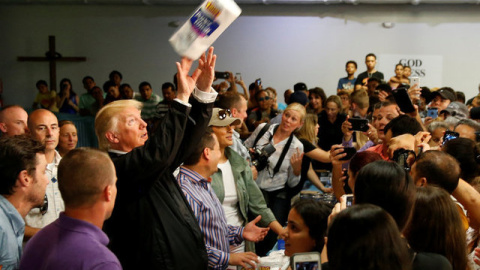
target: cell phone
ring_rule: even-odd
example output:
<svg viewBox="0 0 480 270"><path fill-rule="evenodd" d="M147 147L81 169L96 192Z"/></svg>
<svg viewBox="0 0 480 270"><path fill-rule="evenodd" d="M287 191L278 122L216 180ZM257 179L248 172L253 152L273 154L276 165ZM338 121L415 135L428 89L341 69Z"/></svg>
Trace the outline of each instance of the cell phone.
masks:
<svg viewBox="0 0 480 270"><path fill-rule="evenodd" d="M418 87L420 87L420 78L415 76L416 77L410 77L410 85L412 86L416 84L417 84Z"/></svg>
<svg viewBox="0 0 480 270"><path fill-rule="evenodd" d="M369 128L367 119L353 118L349 118L348 120L352 125L351 131L352 130L357 131L361 131L365 132L368 131Z"/></svg>
<svg viewBox="0 0 480 270"><path fill-rule="evenodd" d="M427 112L427 116L433 118L431 119L436 119L438 116L438 108L428 108Z"/></svg>
<svg viewBox="0 0 480 270"><path fill-rule="evenodd" d="M353 204L354 198L353 194L347 194L343 195L346 202L346 207L351 207Z"/></svg>
<svg viewBox="0 0 480 270"><path fill-rule="evenodd" d="M292 270L301 270L306 269L310 270L317 269L321 269L320 253L316 252L307 252L303 253L294 253L290 259L290 263Z"/></svg>
<svg viewBox="0 0 480 270"><path fill-rule="evenodd" d="M339 160L350 160L356 153L356 149L353 147L344 147L343 150L345 150L341 153L340 154L346 153L347 155Z"/></svg>
<svg viewBox="0 0 480 270"><path fill-rule="evenodd" d="M445 131L445 133L443 137L443 141L442 145L444 145L447 141L455 139L459 137L459 133L452 131L447 131L449 130Z"/></svg>
<svg viewBox="0 0 480 270"><path fill-rule="evenodd" d="M241 81L242 79L241 73L236 73L235 76L235 80L237 81Z"/></svg>
<svg viewBox="0 0 480 270"><path fill-rule="evenodd" d="M259 77L255 82L257 86L260 85L261 85L261 80Z"/></svg>
<svg viewBox="0 0 480 270"><path fill-rule="evenodd" d="M394 90L393 91L393 95L396 102L402 112L406 113L410 113L415 111L412 101L411 101L406 88L404 87L400 87Z"/></svg>
<svg viewBox="0 0 480 270"><path fill-rule="evenodd" d="M231 75L227 72L215 72L215 77L218 79L228 79L230 76Z"/></svg>

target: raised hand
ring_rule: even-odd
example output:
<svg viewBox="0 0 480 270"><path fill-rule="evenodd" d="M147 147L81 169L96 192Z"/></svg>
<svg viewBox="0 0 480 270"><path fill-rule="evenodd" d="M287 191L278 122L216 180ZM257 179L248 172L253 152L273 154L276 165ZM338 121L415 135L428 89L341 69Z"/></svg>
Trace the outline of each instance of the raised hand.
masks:
<svg viewBox="0 0 480 270"><path fill-rule="evenodd" d="M303 152L301 153L298 148L297 148L295 153L292 156L290 160L291 165L293 170L293 173L298 176L301 172L301 168L303 156L304 154Z"/></svg>
<svg viewBox="0 0 480 270"><path fill-rule="evenodd" d="M214 49L213 47L210 47L208 51L206 56L202 55L199 60L199 64L196 71L199 70L201 74L198 78L197 84L197 88L202 91L206 92L210 92L210 88L215 78L215 71L216 55L213 53Z"/></svg>
<svg viewBox="0 0 480 270"><path fill-rule="evenodd" d="M178 87L177 94L177 98L187 103L190 96L202 71L200 69L196 69L192 75L193 76L189 76L188 74L193 63L193 60L183 57L180 63L178 62L176 63L177 69L177 81Z"/></svg>
<svg viewBox="0 0 480 270"><path fill-rule="evenodd" d="M342 123L341 128L342 132L344 135L344 139L345 141L349 141L352 137L353 133L353 130L351 130L352 126L352 124L347 120L351 117L347 115L347 116L346 120Z"/></svg>

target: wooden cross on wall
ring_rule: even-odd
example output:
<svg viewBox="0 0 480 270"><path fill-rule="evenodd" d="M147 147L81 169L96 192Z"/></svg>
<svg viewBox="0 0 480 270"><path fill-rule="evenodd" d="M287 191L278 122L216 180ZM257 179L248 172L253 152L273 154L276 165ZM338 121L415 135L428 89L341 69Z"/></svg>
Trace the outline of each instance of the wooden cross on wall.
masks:
<svg viewBox="0 0 480 270"><path fill-rule="evenodd" d="M55 43L55 36L49 36L49 51L47 51L45 57L23 57L21 56L16 59L19 61L26 61L41 62L48 61L49 63L50 85L50 89L56 90L56 62L81 62L86 61L86 57L64 57L60 54L56 52Z"/></svg>

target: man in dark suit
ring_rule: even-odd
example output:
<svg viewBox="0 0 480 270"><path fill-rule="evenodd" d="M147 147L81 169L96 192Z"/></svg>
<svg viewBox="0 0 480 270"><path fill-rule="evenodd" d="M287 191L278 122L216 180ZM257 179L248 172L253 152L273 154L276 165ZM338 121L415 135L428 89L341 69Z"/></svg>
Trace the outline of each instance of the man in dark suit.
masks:
<svg viewBox="0 0 480 270"><path fill-rule="evenodd" d="M178 94L170 108L162 107L166 112L161 112L162 118L158 119L151 137L147 133L146 124L141 118L141 104L134 100L115 101L101 109L96 116L95 128L100 148L108 151L114 163L118 179L117 184L118 192L116 206L110 219L105 223L104 230L111 239L110 248L118 257L124 269L207 269L207 255L203 235L189 206L172 173L192 151L198 138L205 132L217 93L210 88L213 81L216 56L211 47L207 56L202 56L196 69L190 77L188 73L193 62L185 57L177 64Z"/></svg>

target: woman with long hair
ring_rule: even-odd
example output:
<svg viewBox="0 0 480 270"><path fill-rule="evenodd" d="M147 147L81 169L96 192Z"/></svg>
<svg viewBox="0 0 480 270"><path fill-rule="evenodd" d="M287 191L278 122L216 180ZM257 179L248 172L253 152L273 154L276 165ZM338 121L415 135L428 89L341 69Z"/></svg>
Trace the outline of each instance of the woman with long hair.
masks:
<svg viewBox="0 0 480 270"><path fill-rule="evenodd" d="M454 270L466 270L467 263L466 237L457 207L447 192L441 188L429 185L425 187L417 188L415 205L409 225L405 228L404 233L412 249L418 252L428 252L440 254L446 257L451 264Z"/></svg>
<svg viewBox="0 0 480 270"><path fill-rule="evenodd" d="M57 105L60 113L77 114L79 111L79 97L72 88L72 84L70 79L66 78L65 78L60 81L60 92L58 96L57 94Z"/></svg>
<svg viewBox="0 0 480 270"><path fill-rule="evenodd" d="M332 207L327 204L327 203L310 199L300 199L294 203L289 213L288 218L287 233L285 237L285 255L290 256L296 253L305 252L311 252L316 251L321 253L325 244L324 239L326 235L328 216L330 215Z"/></svg>
<svg viewBox="0 0 480 270"><path fill-rule="evenodd" d="M262 152L268 149L276 150L266 158L257 159L257 164L262 166L257 166L258 174L256 183L262 191L268 207L272 210L276 218L281 224L285 224L290 206L290 198L288 198L288 189L297 186L300 180L301 168L303 153L303 144L295 137L294 132L303 125L306 113L305 107L297 103L291 103L285 110L282 116L282 120L280 124L269 125L263 124L258 126L249 138L244 143L247 148L254 148L258 151ZM267 236L268 246L268 251L272 248L275 238L270 238L273 236Z"/></svg>
<svg viewBox="0 0 480 270"><path fill-rule="evenodd" d="M328 230L328 240L327 244L329 269L336 270L406 270L411 269L411 261L407 247L402 239L399 231L393 218L385 211L381 208L377 206L369 204L355 205L340 212L333 219Z"/></svg>
<svg viewBox="0 0 480 270"><path fill-rule="evenodd" d="M322 149L317 147L318 136L317 138L319 127L317 114L308 114L306 115L303 126L299 130L296 135L302 143L304 148L304 155L302 160L302 164L301 177L300 183L297 188L293 191L292 197L298 193L302 188L307 180L310 180L313 185L323 192L332 192L333 190L324 186L313 169L312 164L312 159L322 162L326 163L330 163L330 154Z"/></svg>

